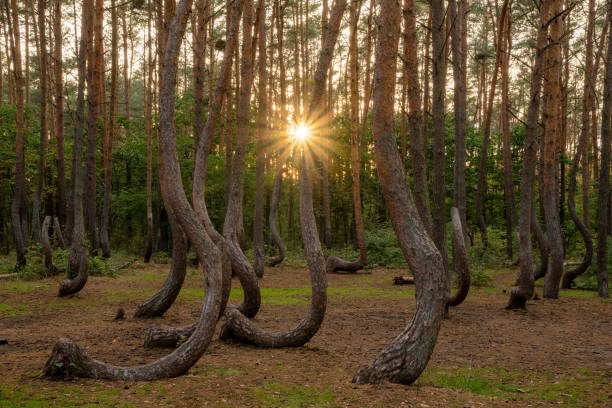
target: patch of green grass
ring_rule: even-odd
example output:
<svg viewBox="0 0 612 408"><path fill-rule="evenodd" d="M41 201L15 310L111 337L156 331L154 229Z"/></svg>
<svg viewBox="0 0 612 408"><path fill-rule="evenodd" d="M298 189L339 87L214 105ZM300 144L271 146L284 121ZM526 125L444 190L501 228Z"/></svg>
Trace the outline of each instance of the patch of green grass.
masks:
<svg viewBox="0 0 612 408"><path fill-rule="evenodd" d="M100 406L125 407L132 407L135 405L122 401L120 390L108 389L98 386L91 389L86 389L73 386L62 386L61 390L51 387L51 388L35 386L13 384L0 386L0 408L31 408L62 407L70 408L75 407L96 407Z"/></svg>
<svg viewBox="0 0 612 408"><path fill-rule="evenodd" d="M11 281L7 281L3 282L0 288L0 293L8 292L15 293L28 293L39 290L46 289L55 284L48 281L43 281L35 280L31 281L19 280L15 280Z"/></svg>
<svg viewBox="0 0 612 408"><path fill-rule="evenodd" d="M250 391L251 395L255 398L262 407L284 407L288 408L311 407L326 407L337 406L334 403L334 395L331 391L327 390L322 391L308 386L299 386L270 382L258 387L252 388Z"/></svg>
<svg viewBox="0 0 612 408"><path fill-rule="evenodd" d="M576 298L590 298L597 297L598 293L595 291L584 290L568 289L562 289L558 292L560 296L566 296Z"/></svg>
<svg viewBox="0 0 612 408"><path fill-rule="evenodd" d="M4 304L0 304L0 317L10 317L28 315L32 314L32 309L30 305L22 304L12 305Z"/></svg>
<svg viewBox="0 0 612 408"><path fill-rule="evenodd" d="M477 395L506 399L529 399L562 402L571 406L584 400L586 396L597 395L598 390L608 382L605 378L597 375L586 375L592 373L588 370L579 370L570 376L566 376L559 378L548 372L543 373L522 371L513 371L495 367L473 368L442 368L429 367L417 381L422 384L428 384L445 388L451 388Z"/></svg>

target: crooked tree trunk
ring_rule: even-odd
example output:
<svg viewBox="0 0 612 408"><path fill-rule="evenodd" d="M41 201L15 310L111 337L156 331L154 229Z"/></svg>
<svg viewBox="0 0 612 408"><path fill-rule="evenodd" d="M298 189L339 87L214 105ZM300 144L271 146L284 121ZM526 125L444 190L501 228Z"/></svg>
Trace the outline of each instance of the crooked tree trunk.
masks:
<svg viewBox="0 0 612 408"><path fill-rule="evenodd" d="M565 271L562 280L562 288L570 288L574 279L582 274L587 270L591 263L593 255L593 242L590 231L576 212L575 196L576 190L576 182L578 167L581 159L581 155L584 150L584 145L587 141L587 132L584 126L584 115L583 118L583 127L573 162L570 169L570 177L567 200L569 214L583 238L585 247L585 253L582 262L575 268L571 270Z"/></svg>
<svg viewBox="0 0 612 408"><path fill-rule="evenodd" d="M78 82L76 108L76 120L74 134L72 179L73 177L73 191L71 199L72 216L71 245L67 274L69 278L60 282L59 291L59 297L75 294L83 288L88 278L89 259L85 243L85 230L83 208L83 198L84 182L82 161L83 157L83 138L85 119L84 115L85 107L84 95L86 75L86 51L91 22L91 14L85 11L92 6L90 0L84 0L82 11L81 36L79 42L78 69Z"/></svg>
<svg viewBox="0 0 612 408"><path fill-rule="evenodd" d="M59 245L62 249L66 249L66 244L63 235L60 223L58 217L54 217L54 231Z"/></svg>
<svg viewBox="0 0 612 408"><path fill-rule="evenodd" d="M259 310L261 299L256 276L253 271L252 267L236 240L228 240L217 232L209 217L205 200L206 172L209 152L212 140L228 89L231 73L232 61L237 44L238 30L242 13L242 4L232 3L223 60L220 69L215 90L203 132L199 139L194 167L192 190L192 197L194 209L200 222L217 246L223 247L224 251L231 261L232 270L236 273L244 289L244 303L239 307L241 311L250 317L254 316Z"/></svg>
<svg viewBox="0 0 612 408"><path fill-rule="evenodd" d="M451 218L453 227L455 252L455 264L458 276L459 286L457 292L449 297L446 303L446 307L452 306L454 307L460 305L466 298L468 294L470 286L470 276L464 230L462 224L460 212L456 207L451 207Z"/></svg>
<svg viewBox="0 0 612 408"><path fill-rule="evenodd" d="M314 154L305 142L300 171L300 215L302 236L306 259L311 273L312 295L311 308L308 315L289 331L277 333L268 333L263 330L236 309L231 308L226 311L226 325L222 333L225 338L231 336L245 342L252 343L261 347L298 347L309 341L319 329L324 317L326 308L326 295L327 281L325 271L325 261L319 239L313 207L311 184L309 178L313 168ZM340 24L346 5L346 0L336 0L330 19L314 77L314 82L312 96L305 123L314 123L325 116L324 101L324 89L334 48L338 36Z"/></svg>
<svg viewBox="0 0 612 408"><path fill-rule="evenodd" d="M608 36L608 48L605 66L605 75L604 94L601 118L602 123L601 128L601 157L598 205L598 232L597 255L597 267L598 293L600 297L610 297L607 268L607 237L608 219L610 212L608 208L610 201L608 196L610 193L610 166L611 122L610 111L612 107L612 29ZM612 25L612 1L608 0L607 20L608 24Z"/></svg>
<svg viewBox="0 0 612 408"><path fill-rule="evenodd" d="M201 314L193 334L176 350L163 358L148 364L132 367L119 367L95 360L86 354L78 345L67 339L61 339L56 345L43 371L43 375L52 376L63 376L67 375L115 380L150 380L175 377L184 373L196 363L209 345L213 335L221 305L221 254L206 233L188 202L182 187L176 144L174 117L175 75L180 42L184 32L192 0L181 0L169 30L165 59L163 79L160 90L160 171L162 191L166 203L173 211L195 250L205 273L205 296Z"/></svg>
<svg viewBox="0 0 612 408"><path fill-rule="evenodd" d="M527 300L532 298L534 290L533 251L532 252L531 230L535 230L545 271L547 262L547 247L544 243L544 238L535 213L534 185L538 146L537 140L538 126L538 117L540 101L540 95L543 71L543 54L546 43L547 24L547 8L548 2L540 2L540 19L536 43L536 52L532 70L532 76L530 88L530 97L527 116L526 134L524 144L523 163L521 171L519 237L519 248L520 270L516 285L512 288L507 309L523 308Z"/></svg>
<svg viewBox="0 0 612 408"><path fill-rule="evenodd" d="M377 168L385 199L400 246L415 278L417 307L415 315L409 325L390 343L379 354L369 365L361 367L353 378L353 382L370 383L386 380L406 384L412 384L425 368L433 351L444 314L444 308L446 301L446 275L442 257L424 227L412 198L397 149L394 127L394 108L393 97L395 88L396 66L400 20L401 16L399 3L393 0L382 0L380 14L377 21L378 41L374 74L373 109L373 128ZM440 2L435 7L442 9L441 1L435 0Z"/></svg>
<svg viewBox="0 0 612 408"><path fill-rule="evenodd" d="M558 298L559 286L563 271L563 259L564 255L562 233L559 220L558 206L557 155L560 138L561 111L559 105L561 98L561 46L560 42L563 28L560 2L553 2L548 12L550 21L548 37L549 41L544 60L544 100L543 119L544 125L542 163L542 200L546 224L546 230L549 243L550 253L548 270L545 277L543 292L543 298Z"/></svg>
<svg viewBox="0 0 612 408"><path fill-rule="evenodd" d="M350 6L350 23L349 54L350 88L350 125L351 147L351 165L352 191L355 225L355 232L357 244L359 251L359 259L355 261L347 261L335 256L330 256L327 260L326 269L329 274L338 271L355 272L363 268L367 261L367 257L361 199L360 185L361 151L361 144L359 132L359 101L357 41L357 33L358 15L357 2L352 2ZM405 143L403 145L403 160L405 160ZM403 142L405 142L405 132L403 133ZM404 128L404 119L402 119L402 125Z"/></svg>
<svg viewBox="0 0 612 408"><path fill-rule="evenodd" d="M171 269L166 280L160 289L153 295L138 306L134 316L140 318L148 318L161 316L171 307L179 293L184 281L186 275L187 255L187 243L184 238L183 233L174 215L171 210L167 208L168 217L172 234L173 249Z"/></svg>

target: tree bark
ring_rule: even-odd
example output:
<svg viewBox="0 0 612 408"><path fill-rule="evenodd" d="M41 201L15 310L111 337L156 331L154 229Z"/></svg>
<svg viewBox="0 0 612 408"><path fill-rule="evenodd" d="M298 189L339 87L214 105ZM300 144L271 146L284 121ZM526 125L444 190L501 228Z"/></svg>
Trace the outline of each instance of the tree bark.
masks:
<svg viewBox="0 0 612 408"><path fill-rule="evenodd" d="M73 190L71 198L72 219L71 240L71 247L67 274L68 278L60 282L59 297L70 295L79 292L87 282L88 276L89 258L85 242L85 229L83 207L83 200L84 182L82 162L83 156L83 137L85 121L85 101L84 96L86 76L86 59L88 38L91 31L91 13L87 12L92 6L92 0L83 0L81 19L81 34L79 42L78 67L78 82L76 108L76 122L74 131L72 180Z"/></svg>
<svg viewBox="0 0 612 408"><path fill-rule="evenodd" d="M185 28L192 0L181 0L170 28L165 56L166 61L161 89L160 120L160 170L162 190L167 205L172 208L197 253L203 269L206 273L205 284L205 297L201 315L194 332L180 347L170 354L149 364L133 367L118 367L95 360L87 355L78 345L67 339L60 339L55 348L43 371L43 375L52 376L73 376L115 380L150 380L175 377L184 373L198 361L211 341L221 305L221 255L200 224L184 193L182 186L178 161L174 123L174 102L177 55Z"/></svg>
<svg viewBox="0 0 612 408"><path fill-rule="evenodd" d="M607 268L607 251L608 219L610 212L608 207L610 204L609 198L610 190L610 170L611 118L610 113L612 106L612 30L610 30L608 37L608 47L605 68L604 94L601 118L601 154L600 175L598 197L598 231L597 254L597 267L598 293L600 297L610 297ZM607 15L608 24L612 26L612 1L608 0L607 5L608 6Z"/></svg>
<svg viewBox="0 0 612 408"><path fill-rule="evenodd" d="M51 222L51 216L47 215L44 219L41 229L41 243L43 247L44 263L48 274L53 275L57 274L58 271L56 266L53 263L53 255L50 243L49 232L49 225Z"/></svg>
<svg viewBox="0 0 612 408"><path fill-rule="evenodd" d="M162 316L172 305L179 293L184 281L186 274L187 248L187 244L182 231L171 209L167 208L168 217L172 234L173 249L171 269L166 280L162 286L156 293L146 300L139 304L134 316L140 318L149 318Z"/></svg>
<svg viewBox="0 0 612 408"><path fill-rule="evenodd" d="M503 37L501 41L502 46L501 75L501 117L503 148L504 188L504 209L506 225L506 252L508 261L513 259L513 249L512 245L513 237L513 216L515 212L514 203L514 193L510 127L509 116L508 112L509 108L509 91L510 81L509 76L511 45L511 25L510 18L506 18L503 29L497 34ZM511 5L509 5L507 12L511 16Z"/></svg>
<svg viewBox="0 0 612 408"><path fill-rule="evenodd" d="M543 118L544 124L542 166L542 200L546 224L546 228L550 251L549 264L544 283L543 298L558 298L559 285L563 270L563 242L559 219L558 206L557 155L560 138L561 111L559 104L561 100L561 46L560 42L563 29L561 14L561 2L553 2L548 12L550 21L549 29L548 46L544 58L544 101Z"/></svg>
<svg viewBox="0 0 612 408"><path fill-rule="evenodd" d="M537 138L538 130L538 119L541 87L543 72L543 54L545 50L547 29L547 12L548 2L543 0L540 4L540 17L536 43L536 51L532 71L532 75L524 145L523 162L521 173L520 200L519 237L519 248L520 270L516 285L511 290L509 302L506 308L510 309L519 308L524 308L527 301L533 296L534 288L533 254L531 236L531 230L533 226L537 236L545 270L548 259L548 252L547 245L543 245L543 233L539 227L535 212L534 185L536 164L538 148Z"/></svg>
<svg viewBox="0 0 612 408"><path fill-rule="evenodd" d="M432 237L443 258L444 265L448 266L446 243L446 217L445 194L446 190L445 181L445 81L446 71L444 46L446 35L444 20L444 10L443 3L434 0L431 4L432 10L432 41L433 63L433 101L432 105L433 117L433 220Z"/></svg>
<svg viewBox="0 0 612 408"><path fill-rule="evenodd" d="M406 384L412 384L425 368L433 351L443 317L446 300L446 275L442 257L424 227L412 198L397 149L394 127L394 108L393 97L395 93L396 61L401 14L399 3L393 0L383 0L377 22L378 40L374 75L373 108L373 127L377 169L393 225L401 248L410 268L414 273L416 288L417 311L410 324L368 365L360 368L352 380L362 384L386 380ZM435 6L437 12L443 8L440 0L433 0L439 2Z"/></svg>
<svg viewBox="0 0 612 408"><path fill-rule="evenodd" d="M481 232L482 243L485 248L488 246L488 239L486 222L484 214L484 193L486 181L486 166L490 136L492 112L498 73L502 57L501 47L503 38L502 32L505 25L505 20L507 17L507 11L509 7L509 0L504 0L498 22L495 65L491 80L491 84L487 102L484 127L483 145L481 151L478 175L476 201L476 212L477 224Z"/></svg>
<svg viewBox="0 0 612 408"><path fill-rule="evenodd" d="M453 227L455 254L455 264L458 276L459 286L457 292L449 297L446 303L446 307L452 306L454 307L460 305L466 298L468 294L470 286L470 276L467 252L465 241L465 235L461 220L460 211L455 207L451 207L451 218Z"/></svg>
<svg viewBox="0 0 612 408"><path fill-rule="evenodd" d="M116 0L111 0L111 59L110 110L108 120L108 130L104 132L103 147L104 181L102 217L101 222L100 242L103 258L109 258L111 254L109 232L111 196L113 139L116 129L116 118L118 114L118 23L116 8ZM102 86L105 86L104 81L102 78Z"/></svg>
<svg viewBox="0 0 612 408"><path fill-rule="evenodd" d="M314 156L312 150L306 142L301 160L300 179L300 215L302 236L307 263L311 273L312 297L310 313L289 331L278 333L267 333L260 328L236 309L230 308L226 311L226 326L222 332L225 338L231 335L245 342L252 343L261 347L298 347L309 341L319 329L324 317L326 306L326 295L327 281L325 271L325 262L320 243L313 209L312 190L309 178L312 173ZM324 89L332 55L338 35L342 16L346 7L346 0L336 0L331 16L315 73L311 100L306 119L306 123L315 123L325 117L324 99Z"/></svg>
<svg viewBox="0 0 612 408"><path fill-rule="evenodd" d="M152 48L151 25L152 16L151 9L151 2L148 0L147 5L148 10L147 29L147 71L145 95L145 129L147 137L147 163L146 186L146 209L147 231L147 237L144 258L145 263L149 262L153 252L153 229L152 190L152 180L153 176L152 161L152 138L153 134L152 125L152 114L153 98L152 91L153 71L154 67L152 57Z"/></svg>
<svg viewBox="0 0 612 408"><path fill-rule="evenodd" d="M26 252L27 230L23 228L25 215L26 193L25 165L24 146L24 115L23 82L21 56L21 47L19 23L17 3L16 0L10 0L10 12L8 0L5 0L5 7L7 19L8 31L10 37L11 53L13 61L14 97L16 108L16 137L15 146L16 152L15 167L15 181L14 196L11 208L11 219L13 230L13 235L16 249L17 259L17 267L23 267L26 263Z"/></svg>
<svg viewBox="0 0 612 408"><path fill-rule="evenodd" d="M40 139L37 178L37 185L34 196L32 206L32 229L34 240L41 243L41 230L40 217L41 203L46 176L46 158L48 146L47 100L48 88L47 61L47 43L46 20L45 12L46 6L44 0L38 0L37 10L38 16L38 33L39 41L37 45L41 97L40 100Z"/></svg>
<svg viewBox="0 0 612 408"><path fill-rule="evenodd" d="M100 109L101 83L101 75L103 52L102 32L103 14L102 4L98 5L103 0L95 0L95 4L87 11L91 16L92 23L88 35L88 58L87 69L88 75L87 80L88 86L87 99L88 103L87 126L86 167L85 173L86 181L85 187L84 202L85 225L92 250L95 254L99 246L96 211L96 159L98 124L98 117Z"/></svg>
<svg viewBox="0 0 612 408"><path fill-rule="evenodd" d="M62 16L61 9L61 0L54 0L54 50L55 104L55 132L57 156L57 204L59 220L62 227L66 225L67 218L66 182L65 167L64 139L63 84L62 43L63 39L61 21Z"/></svg>

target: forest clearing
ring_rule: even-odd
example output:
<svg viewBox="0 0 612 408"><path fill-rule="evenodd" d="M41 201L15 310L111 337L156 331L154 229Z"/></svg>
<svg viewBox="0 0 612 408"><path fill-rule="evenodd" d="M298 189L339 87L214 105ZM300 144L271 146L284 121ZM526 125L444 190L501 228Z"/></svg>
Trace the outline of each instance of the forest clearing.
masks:
<svg viewBox="0 0 612 408"><path fill-rule="evenodd" d="M494 270L494 286L474 288L462 308L454 310L444 323L431 362L413 387L389 384L366 386L350 383L351 373L385 344L384 340L400 330L414 311L414 286L393 286L391 278L405 271L396 269L375 269L363 274L329 276L329 309L320 331L305 347L264 351L252 346L214 341L200 360L185 376L150 383L79 380L64 382L35 379L57 336L66 336L77 340L95 358L121 365L136 365L161 357L168 349L142 347L145 330L149 323L175 325L194 320L202 294L201 275L190 267L183 291L167 314L150 322L139 319L113 320L117 308L122 307L128 314L164 280L169 266L139 264L115 277L94 277L80 294L64 303L58 302L54 289L58 280L50 279L25 283L14 281L0 290L1 315L0 332L9 339L9 345L3 346L0 364L2 406L123 406L300 407L304 406L327 407L358 406L385 407L491 407L562 406L589 407L608 406L612 398L610 384L612 341L609 331L612 320L612 304L587 291L574 289L563 291L558 302L542 299L529 302L527 311L505 311L503 290L510 288L516 268ZM281 267L268 270L262 282L262 309L256 320L269 329L287 328L307 310L310 294L308 272L302 268ZM236 302L242 294L237 290L229 299Z"/></svg>

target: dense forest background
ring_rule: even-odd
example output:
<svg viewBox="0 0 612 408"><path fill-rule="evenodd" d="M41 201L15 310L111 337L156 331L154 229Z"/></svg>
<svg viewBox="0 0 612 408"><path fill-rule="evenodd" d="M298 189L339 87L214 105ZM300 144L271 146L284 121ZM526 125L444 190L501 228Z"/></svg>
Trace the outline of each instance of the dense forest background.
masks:
<svg viewBox="0 0 612 408"><path fill-rule="evenodd" d="M161 260L169 256L173 243L159 188L157 159L160 41L173 13L174 1L97 1L91 7L94 20L88 56L94 63L88 72L86 136L87 140L85 214L90 249L101 247L100 237L107 235L112 249L142 255L147 249L147 196L151 199L154 256ZM539 12L531 0L489 1L458 2L465 9L466 67L465 215L472 262L515 262L518 251L519 190L525 145L525 129ZM14 53L10 32L19 31L24 109L25 199L24 224L29 247L40 245L40 225L45 215L58 216L61 226L67 225L77 99L78 43L82 11L76 2L27 0L3 4L0 20L0 245L5 255L14 250L10 208L15 194L15 141L18 122ZM359 247L354 207L351 148L358 143L359 184L366 245L371 265L403 265L388 218L375 164L370 105L375 45L377 3L357 1L355 17L345 14L333 56L326 93L330 119L319 144L314 185L315 212L322 241L337 252L348 254ZM293 152L282 154L304 114L329 8L327 1L266 1L267 107L264 141L257 139L257 72L254 82L243 198L244 244L250 251L253 240L257 154L262 151L264 170L264 221L269 217L278 165L284 169L278 213L279 233L291 253L302 248L299 234L297 160ZM567 211L570 171L584 126L588 131L578 171L575 207L590 232L597 231L597 207L601 144L600 131L607 22L605 1L563 2L559 145L555 154L559 219L567 258L580 258L584 249L583 238ZM411 181L414 173L411 136L416 128L426 146L426 191L414 191L433 200L438 187L444 196L442 211L432 206L434 224L450 222L450 207L455 204L455 123L452 31L455 25L450 12L445 13L443 54L445 106L442 173L438 172L433 121L431 11L427 3L419 1L409 6L416 24L402 26L395 120L398 145ZM195 4L179 56L177 76L176 123L179 158L187 195L191 190L195 148L193 143L205 120L223 54L227 24L226 2L211 0ZM237 121L241 48L237 47L229 93L213 141L208 163L206 199L210 216L217 228L223 224ZM358 141L352 140L350 46L353 31L356 39L357 71ZM276 254L268 222L263 223L267 255ZM416 67L404 51L416 40ZM479 211L486 221L488 235L479 234ZM409 107L415 88L418 107ZM542 205L535 206L542 225ZM542 189L535 188L536 204ZM411 123L414 113L420 125Z"/></svg>

